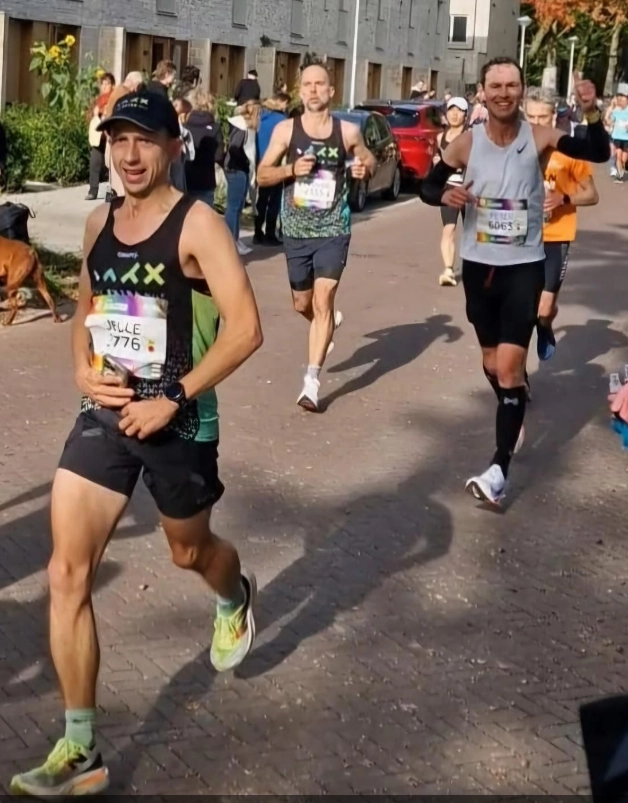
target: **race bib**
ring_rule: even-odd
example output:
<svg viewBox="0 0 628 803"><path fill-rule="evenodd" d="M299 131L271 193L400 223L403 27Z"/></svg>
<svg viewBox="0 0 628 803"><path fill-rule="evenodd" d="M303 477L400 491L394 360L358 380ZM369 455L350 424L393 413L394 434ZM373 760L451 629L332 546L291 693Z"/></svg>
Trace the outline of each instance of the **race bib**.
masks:
<svg viewBox="0 0 628 803"><path fill-rule="evenodd" d="M528 230L528 200L508 200L485 198L479 198L477 204L477 242L487 244L524 246L526 242Z"/></svg>
<svg viewBox="0 0 628 803"><path fill-rule="evenodd" d="M335 199L336 191L336 179L334 174L329 171L320 170L315 176L302 178L297 180L294 187L294 197L295 205L299 207L306 208L323 210L332 208Z"/></svg>
<svg viewBox="0 0 628 803"><path fill-rule="evenodd" d="M167 341L167 300L135 295L112 294L93 297L90 311L85 323L91 334L94 357L94 367L102 371L103 357L108 354L124 365L134 377L146 379L159 379L162 375L166 357Z"/></svg>

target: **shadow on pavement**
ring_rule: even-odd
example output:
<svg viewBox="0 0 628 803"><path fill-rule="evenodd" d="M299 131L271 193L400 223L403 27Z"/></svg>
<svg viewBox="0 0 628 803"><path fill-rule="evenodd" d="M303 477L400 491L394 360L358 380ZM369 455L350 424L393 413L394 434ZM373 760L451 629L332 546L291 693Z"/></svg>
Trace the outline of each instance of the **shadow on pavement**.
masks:
<svg viewBox="0 0 628 803"><path fill-rule="evenodd" d="M441 337L446 338L446 343L454 343L462 338L464 332L457 326L451 324L452 316L440 314L431 316L421 323L404 324L372 332L366 335L372 342L361 347L348 359L329 368L329 373L338 373L368 365L371 366L359 376L350 380L323 399L324 410L340 397L360 391L373 384L387 374L412 362L434 342Z"/></svg>
<svg viewBox="0 0 628 803"><path fill-rule="evenodd" d="M49 659L48 594L33 600L0 600L0 686L13 702L26 698L43 696L56 686L56 677L54 667ZM105 561L99 570L94 589L94 594L109 584L122 573L122 565L112 561Z"/></svg>

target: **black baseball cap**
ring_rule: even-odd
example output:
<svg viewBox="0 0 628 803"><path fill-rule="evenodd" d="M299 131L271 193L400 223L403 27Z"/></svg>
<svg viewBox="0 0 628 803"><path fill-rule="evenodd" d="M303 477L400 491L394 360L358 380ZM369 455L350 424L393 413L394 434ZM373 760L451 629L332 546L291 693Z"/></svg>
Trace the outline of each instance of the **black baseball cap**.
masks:
<svg viewBox="0 0 628 803"><path fill-rule="evenodd" d="M181 134L180 127L176 111L168 99L157 93L142 91L123 96L115 103L111 115L98 125L98 131L108 131L115 122L128 122L146 131L154 133L165 131L171 138L179 138Z"/></svg>

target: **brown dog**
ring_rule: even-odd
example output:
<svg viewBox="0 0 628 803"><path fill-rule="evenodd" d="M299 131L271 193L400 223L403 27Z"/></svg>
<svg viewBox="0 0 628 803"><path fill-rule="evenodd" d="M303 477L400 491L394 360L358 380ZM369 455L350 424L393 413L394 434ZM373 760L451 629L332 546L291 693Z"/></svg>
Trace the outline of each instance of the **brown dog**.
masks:
<svg viewBox="0 0 628 803"><path fill-rule="evenodd" d="M3 321L3 325L10 325L15 320L19 305L19 291L28 279L32 279L37 289L51 311L55 322L59 322L60 318L56 312L55 304L46 286L43 267L35 250L30 246L20 241L0 237L0 279L4 281L10 309Z"/></svg>

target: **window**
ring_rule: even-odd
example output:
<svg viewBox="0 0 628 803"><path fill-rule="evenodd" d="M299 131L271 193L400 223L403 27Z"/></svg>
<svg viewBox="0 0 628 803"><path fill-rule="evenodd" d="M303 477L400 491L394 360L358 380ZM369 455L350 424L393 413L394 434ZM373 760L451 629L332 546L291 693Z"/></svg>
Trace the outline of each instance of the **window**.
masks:
<svg viewBox="0 0 628 803"><path fill-rule="evenodd" d="M156 0L156 9L157 13L163 15L176 16L176 0Z"/></svg>
<svg viewBox="0 0 628 803"><path fill-rule="evenodd" d="M301 37L304 35L303 0L292 0L291 23L291 34L294 36Z"/></svg>
<svg viewBox="0 0 628 803"><path fill-rule="evenodd" d="M395 129L402 128L412 128L417 126L419 122L419 113L408 111L397 110L387 115L387 120L391 128Z"/></svg>
<svg viewBox="0 0 628 803"><path fill-rule="evenodd" d="M378 132L379 138L381 142L385 142L391 138L391 133L388 124L383 116L375 115L374 118Z"/></svg>
<svg viewBox="0 0 628 803"><path fill-rule="evenodd" d="M436 34L439 35L442 30L442 26L443 8L444 0L437 0L437 6L436 29Z"/></svg>
<svg viewBox="0 0 628 803"><path fill-rule="evenodd" d="M468 16L450 15L450 22L449 41L452 43L466 43L467 39Z"/></svg>
<svg viewBox="0 0 628 803"><path fill-rule="evenodd" d="M416 20L418 0L410 0L409 26L411 28L416 28Z"/></svg>
<svg viewBox="0 0 628 803"><path fill-rule="evenodd" d="M378 15L377 19L381 21L386 20L386 0L378 0Z"/></svg>
<svg viewBox="0 0 628 803"><path fill-rule="evenodd" d="M337 40L339 43L348 44L350 32L349 31L349 15L347 10L342 6L346 4L341 0L341 2L338 14L338 23Z"/></svg>
<svg viewBox="0 0 628 803"><path fill-rule="evenodd" d="M365 143L368 148L373 148L377 146L379 142L379 135L374 116L370 116L367 121L364 132L364 137Z"/></svg>
<svg viewBox="0 0 628 803"><path fill-rule="evenodd" d="M244 27L246 26L247 8L247 0L232 0L232 24L235 26Z"/></svg>

